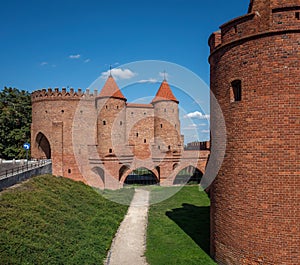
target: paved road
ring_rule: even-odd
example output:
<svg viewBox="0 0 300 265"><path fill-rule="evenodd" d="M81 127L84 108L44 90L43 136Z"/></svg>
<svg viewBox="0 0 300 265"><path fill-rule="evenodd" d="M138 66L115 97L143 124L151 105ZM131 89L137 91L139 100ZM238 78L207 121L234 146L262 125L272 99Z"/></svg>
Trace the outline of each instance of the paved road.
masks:
<svg viewBox="0 0 300 265"><path fill-rule="evenodd" d="M126 215L123 221L120 226L108 255L105 265L147 265L146 258L145 259L144 254L146 247L146 233L148 216L149 200L149 192L141 189L136 189L133 199Z"/></svg>

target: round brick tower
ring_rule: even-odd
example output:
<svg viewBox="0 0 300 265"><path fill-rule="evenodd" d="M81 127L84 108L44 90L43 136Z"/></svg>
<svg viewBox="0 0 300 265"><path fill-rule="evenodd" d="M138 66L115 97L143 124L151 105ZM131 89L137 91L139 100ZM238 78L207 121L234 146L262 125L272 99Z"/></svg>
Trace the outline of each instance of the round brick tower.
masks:
<svg viewBox="0 0 300 265"><path fill-rule="evenodd" d="M32 157L37 159L44 158L52 159L52 170L53 174L61 176L69 177L73 179L82 181L83 180L77 166L73 151L72 132L72 127L76 109L80 101L84 95L79 88L77 92L72 88L68 91L64 87L61 91L56 87L53 91L50 87L48 90L44 89L33 92L31 96L32 106L31 144L31 153Z"/></svg>
<svg viewBox="0 0 300 265"><path fill-rule="evenodd" d="M126 113L125 109L127 100L122 93L118 87L113 77L109 76L104 86L101 91L96 100L97 109L98 113L97 126L97 135L98 151L101 157L114 155L119 151L115 148L121 148L125 141L125 129Z"/></svg>
<svg viewBox="0 0 300 265"><path fill-rule="evenodd" d="M160 151L165 152L180 152L181 145L180 128L179 114L178 105L179 102L173 94L168 82L164 80L161 85L155 97L152 101L154 108L154 131L156 146Z"/></svg>
<svg viewBox="0 0 300 265"><path fill-rule="evenodd" d="M300 0L269 0L253 0L250 4L248 14L233 20L221 26L221 31L212 34L209 41L211 52L210 58L211 72L211 89L220 104L224 116L227 129L227 138L226 155L219 173L212 186L211 193L211 252L218 264L299 264L300 256L299 248L300 244L300 131ZM217 146L222 137L218 132L217 115L211 107L211 121L213 133L212 146Z"/></svg>

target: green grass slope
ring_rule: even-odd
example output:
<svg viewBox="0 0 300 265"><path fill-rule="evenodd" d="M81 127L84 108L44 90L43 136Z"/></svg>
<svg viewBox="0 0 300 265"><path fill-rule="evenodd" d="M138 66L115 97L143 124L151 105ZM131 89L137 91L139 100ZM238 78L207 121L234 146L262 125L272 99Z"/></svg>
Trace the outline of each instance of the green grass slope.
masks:
<svg viewBox="0 0 300 265"><path fill-rule="evenodd" d="M10 189L0 193L0 264L102 264L113 238L127 211L128 206L118 204L105 199L100 194L90 187L78 182L67 179L47 175L34 178L16 188ZM114 192L114 196L118 196L125 202L131 202L133 190L128 189Z"/></svg>
<svg viewBox="0 0 300 265"><path fill-rule="evenodd" d="M210 220L209 215L210 208L209 207L210 203L209 199L204 191L199 191L199 186L186 186L172 197L150 207L148 220L147 243L146 258L150 265L164 265L168 264L185 265L204 265L215 264L208 254L209 252L209 233L210 229L209 224ZM158 198L162 198L163 194L172 193L172 189L178 189L173 186L168 188L161 188L153 189L151 193L151 201L157 202Z"/></svg>

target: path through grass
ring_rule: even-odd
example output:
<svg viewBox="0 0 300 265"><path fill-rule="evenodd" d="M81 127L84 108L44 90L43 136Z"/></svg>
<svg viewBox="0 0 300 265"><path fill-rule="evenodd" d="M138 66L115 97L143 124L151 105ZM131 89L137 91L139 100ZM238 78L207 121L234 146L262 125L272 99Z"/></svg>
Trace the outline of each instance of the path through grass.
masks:
<svg viewBox="0 0 300 265"><path fill-rule="evenodd" d="M64 178L59 178L48 175L34 178L16 188L0 193L0 264L102 264L114 236L127 211L128 206L118 204L105 199L93 189L81 183ZM112 192L116 196L120 196L122 201L130 203L134 190L128 189L118 191Z"/></svg>
<svg viewBox="0 0 300 265"><path fill-rule="evenodd" d="M209 256L209 207L210 203L209 199L204 191L199 192L199 186L186 186L173 196L167 200L151 206L149 212L147 239L147 249L146 253L147 261L152 265L180 264L187 265L187 264L204 265L215 264ZM170 189L177 189L171 187L167 188L157 187L151 191L151 201L155 201L162 196L163 193L170 192Z"/></svg>

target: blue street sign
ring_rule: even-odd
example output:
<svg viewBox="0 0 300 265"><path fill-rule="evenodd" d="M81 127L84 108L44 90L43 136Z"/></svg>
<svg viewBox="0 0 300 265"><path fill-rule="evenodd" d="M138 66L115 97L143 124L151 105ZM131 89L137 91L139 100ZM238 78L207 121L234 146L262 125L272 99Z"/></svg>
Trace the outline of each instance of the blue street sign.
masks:
<svg viewBox="0 0 300 265"><path fill-rule="evenodd" d="M30 148L30 143L25 143L23 146L23 147L25 150L29 150Z"/></svg>

